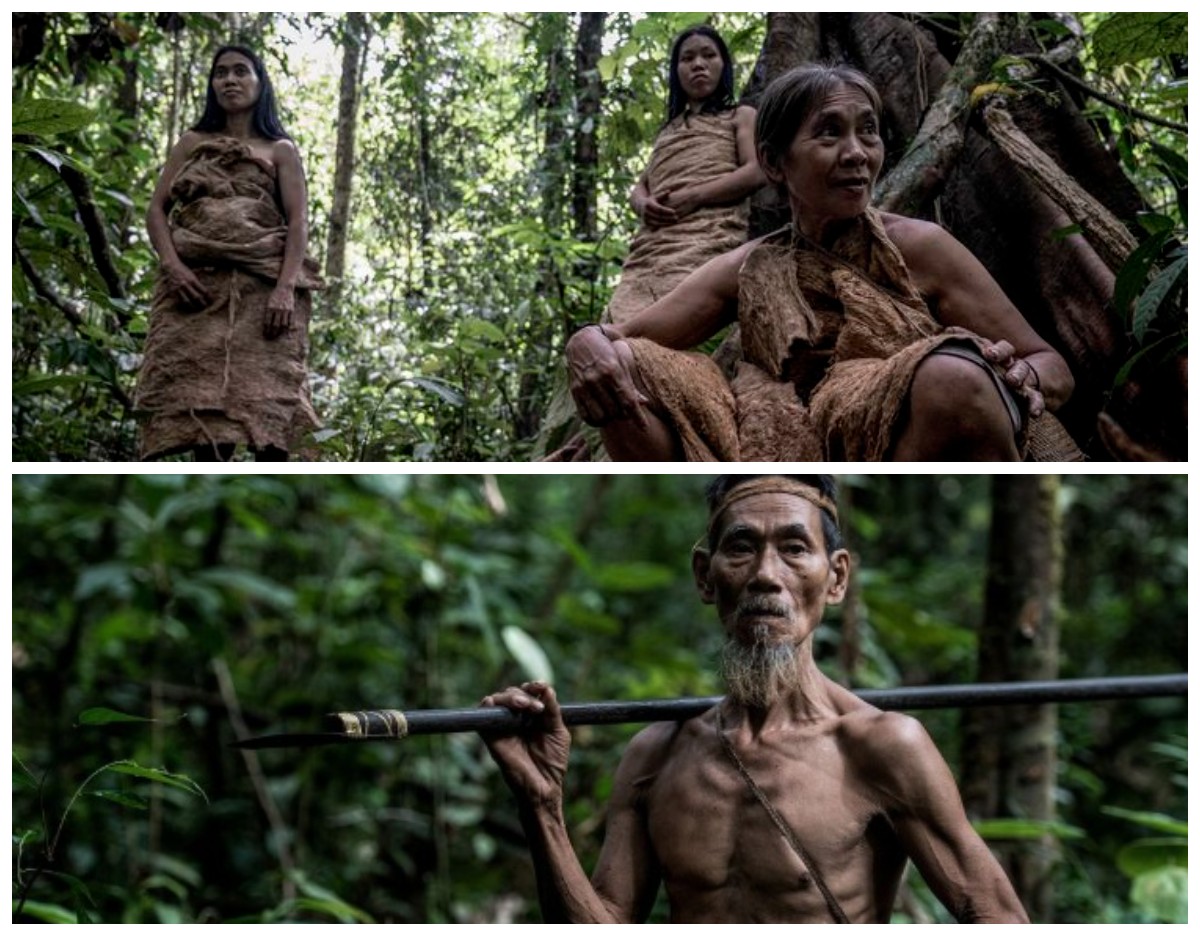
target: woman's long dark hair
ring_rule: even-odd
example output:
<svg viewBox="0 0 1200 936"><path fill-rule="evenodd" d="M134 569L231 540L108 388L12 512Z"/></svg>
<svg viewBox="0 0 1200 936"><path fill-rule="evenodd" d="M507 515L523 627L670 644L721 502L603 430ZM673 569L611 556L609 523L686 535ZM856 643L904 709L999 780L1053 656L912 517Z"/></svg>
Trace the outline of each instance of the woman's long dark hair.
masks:
<svg viewBox="0 0 1200 936"><path fill-rule="evenodd" d="M716 88L701 105L700 113L721 113L735 107L733 89L734 85L733 64L727 45L716 30L704 23L687 28L676 37L672 48L668 78L667 123L686 111L688 100L679 77L678 70L682 47L686 40L697 35L711 39L719 51L723 65L721 78Z"/></svg>
<svg viewBox="0 0 1200 936"><path fill-rule="evenodd" d="M273 88L262 60L253 50L241 45L226 45L219 48L214 55L208 81L205 108L201 118L191 129L198 132L213 133L226 129L226 114L219 102L213 87L213 77L217 63L221 56L229 52L240 54L251 62L260 83L260 93L252 115L252 127L256 134L268 140L292 139L284 129L278 115Z"/></svg>

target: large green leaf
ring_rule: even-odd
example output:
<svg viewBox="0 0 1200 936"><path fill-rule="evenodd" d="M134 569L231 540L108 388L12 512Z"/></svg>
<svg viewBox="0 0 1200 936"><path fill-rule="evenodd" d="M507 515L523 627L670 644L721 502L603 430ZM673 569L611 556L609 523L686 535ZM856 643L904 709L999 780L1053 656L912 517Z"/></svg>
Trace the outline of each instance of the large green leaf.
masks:
<svg viewBox="0 0 1200 936"><path fill-rule="evenodd" d="M1099 69L1108 70L1119 65L1174 53L1187 54L1187 49L1188 12L1125 12L1114 14L1099 25L1094 33L1092 47Z"/></svg>
<svg viewBox="0 0 1200 936"><path fill-rule="evenodd" d="M1188 823L1160 813L1129 810L1118 807L1104 806L1101 811L1107 815L1131 821L1151 830L1166 833L1170 835L1187 837L1188 831Z"/></svg>
<svg viewBox="0 0 1200 936"><path fill-rule="evenodd" d="M48 136L73 131L89 125L95 118L94 113L84 105L68 100L48 99L14 101L12 115L12 134L19 135Z"/></svg>
<svg viewBox="0 0 1200 936"><path fill-rule="evenodd" d="M1121 847L1116 859L1118 869L1131 878L1167 867L1177 867L1186 869L1188 864L1188 842L1186 838L1147 838L1138 840Z"/></svg>

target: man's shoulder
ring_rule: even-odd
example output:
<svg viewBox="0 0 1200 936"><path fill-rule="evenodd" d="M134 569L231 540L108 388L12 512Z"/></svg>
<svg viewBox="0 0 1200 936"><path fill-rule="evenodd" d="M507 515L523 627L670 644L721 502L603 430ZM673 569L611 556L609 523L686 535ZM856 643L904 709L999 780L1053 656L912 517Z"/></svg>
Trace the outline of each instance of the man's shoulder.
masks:
<svg viewBox="0 0 1200 936"><path fill-rule="evenodd" d="M859 768L882 778L898 773L909 773L914 764L918 764L931 756L941 758L927 731L916 718L896 712L887 712L865 704L842 717L839 728L844 750Z"/></svg>
<svg viewBox="0 0 1200 936"><path fill-rule="evenodd" d="M841 748L861 779L883 796L885 801L911 803L926 799L944 780L947 770L944 759L921 722L910 716L895 712L884 712L869 705L845 715L840 726Z"/></svg>

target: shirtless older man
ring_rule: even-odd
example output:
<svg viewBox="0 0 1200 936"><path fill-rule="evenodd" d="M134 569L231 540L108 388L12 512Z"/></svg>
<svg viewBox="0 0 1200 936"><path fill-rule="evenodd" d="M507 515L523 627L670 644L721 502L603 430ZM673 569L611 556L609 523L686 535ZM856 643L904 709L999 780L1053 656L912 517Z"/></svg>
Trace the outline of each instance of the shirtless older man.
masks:
<svg viewBox="0 0 1200 936"><path fill-rule="evenodd" d="M906 860L911 858L939 899L960 922L1027 922L1027 917L999 865L969 824L950 771L921 724L907 716L879 711L824 676L813 661L813 636L827 606L844 599L850 568L836 523L835 486L829 476L739 476L720 477L709 489L710 518L707 539L697 544L692 563L701 600L716 607L728 640L723 660L729 695L719 706L688 722L655 724L632 740L616 773L602 851L590 881L573 850L562 815L563 785L571 743L552 687L530 682L487 697L482 702L541 717L538 728L522 736L489 739L489 748L518 799L537 874L543 913L548 922L642 922L648 917L661 883L665 883L672 922L888 922Z"/></svg>

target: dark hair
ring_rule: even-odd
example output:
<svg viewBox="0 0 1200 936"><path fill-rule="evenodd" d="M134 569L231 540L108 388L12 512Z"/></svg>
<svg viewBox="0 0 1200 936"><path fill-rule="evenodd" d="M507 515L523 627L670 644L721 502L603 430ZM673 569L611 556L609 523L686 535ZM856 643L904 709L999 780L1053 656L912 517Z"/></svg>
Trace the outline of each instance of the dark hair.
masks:
<svg viewBox="0 0 1200 936"><path fill-rule="evenodd" d="M860 91L867 97L877 117L881 116L882 106L880 95L869 77L857 69L841 64L810 64L793 68L772 81L759 100L755 132L756 145L760 164L776 168L788 150L800 128L811 113L822 105L829 95L845 85Z"/></svg>
<svg viewBox="0 0 1200 936"><path fill-rule="evenodd" d="M732 489L743 483L754 479L769 476L750 474L722 475L713 480L706 489L706 496L710 515ZM837 504L837 483L832 475L784 475L783 476L813 487L832 503ZM827 508L820 508L824 538L828 555L843 548L843 540L837 520ZM709 533L709 551L714 551L716 547L716 530Z"/></svg>
<svg viewBox="0 0 1200 936"><path fill-rule="evenodd" d="M213 77L218 61L222 55L231 52L242 55L250 61L260 83L260 92L252 117L252 126L255 134L269 140L292 139L284 129L278 115L273 87L268 76L262 59L248 47L230 44L220 47L213 56L208 81L205 108L200 120L190 129L194 131L209 133L220 132L226 128L227 117L213 88Z"/></svg>
<svg viewBox="0 0 1200 936"><path fill-rule="evenodd" d="M721 78L716 88L701 105L700 113L719 113L735 107L733 91L734 83L732 59L726 43L715 29L705 24L697 24L686 29L677 36L672 47L668 77L667 123L686 111L688 100L677 73L683 45L688 38L698 35L711 39L719 51L723 65Z"/></svg>

